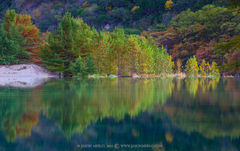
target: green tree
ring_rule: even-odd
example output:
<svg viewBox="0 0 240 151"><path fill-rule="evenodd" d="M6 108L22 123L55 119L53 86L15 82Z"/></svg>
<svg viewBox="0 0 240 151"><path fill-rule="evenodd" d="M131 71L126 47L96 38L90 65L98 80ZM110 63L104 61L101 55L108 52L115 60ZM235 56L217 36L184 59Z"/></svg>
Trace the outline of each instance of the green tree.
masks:
<svg viewBox="0 0 240 151"><path fill-rule="evenodd" d="M162 46L163 47L159 50L155 45L155 50L153 55L154 61L155 59L154 70L156 74L168 73L172 73L173 71L174 62L172 61L172 57L167 53L166 49Z"/></svg>
<svg viewBox="0 0 240 151"><path fill-rule="evenodd" d="M15 25L16 23L16 14L15 10L7 10L4 17L4 26L6 31L9 32L9 29L10 27Z"/></svg>
<svg viewBox="0 0 240 151"><path fill-rule="evenodd" d="M18 31L15 26L10 26L9 29L9 33L6 32L3 26L4 25L0 25L0 60L0 64L10 64L19 63L25 59L28 58L28 54L24 51L24 45L25 41L21 38L21 34Z"/></svg>
<svg viewBox="0 0 240 151"><path fill-rule="evenodd" d="M54 70L56 71L65 73L66 75L70 74L69 68L71 61L75 59L77 57L73 54L75 54L77 50L74 49L76 44L76 39L77 31L79 26L75 20L73 19L69 13L66 13L63 18L56 32L49 35L49 39L47 44L43 49L42 51L43 53L42 57L47 69Z"/></svg>
<svg viewBox="0 0 240 151"><path fill-rule="evenodd" d="M233 37L226 42L222 42L217 44L213 50L215 51L216 55L221 61L223 65L221 68L221 72L226 72L231 74L235 73L239 73L240 71L240 42L239 44L240 39L240 35L237 35Z"/></svg>
<svg viewBox="0 0 240 151"><path fill-rule="evenodd" d="M72 62L70 69L74 76L85 76L89 73L88 72L87 73L88 69L87 65L80 56L79 56L73 64Z"/></svg>
<svg viewBox="0 0 240 151"><path fill-rule="evenodd" d="M194 56L189 59L188 60L185 66L185 71L188 77L189 76L194 77L198 76L199 68L197 60L195 56Z"/></svg>
<svg viewBox="0 0 240 151"><path fill-rule="evenodd" d="M93 58L92 56L88 56L87 59L87 73L91 75L91 74L95 74L97 70L97 68L94 63Z"/></svg>
<svg viewBox="0 0 240 151"><path fill-rule="evenodd" d="M88 25L84 23L82 19L74 19L71 15L70 13L66 13L62 19L60 24L56 32L49 35L48 43L46 45L42 50L43 54L42 57L47 69L48 69L64 73L65 76L71 75L70 65L72 61L74 62L79 56L84 58L88 56L92 50L92 49L94 45L93 41L97 34L96 30L92 30Z"/></svg>

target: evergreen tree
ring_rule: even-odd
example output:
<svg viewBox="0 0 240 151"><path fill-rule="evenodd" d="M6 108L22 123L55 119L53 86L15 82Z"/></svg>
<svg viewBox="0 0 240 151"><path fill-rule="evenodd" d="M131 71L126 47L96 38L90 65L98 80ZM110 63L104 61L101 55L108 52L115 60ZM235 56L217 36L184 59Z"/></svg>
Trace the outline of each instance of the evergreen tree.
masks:
<svg viewBox="0 0 240 151"><path fill-rule="evenodd" d="M88 73L88 69L90 68L88 68L86 63L85 63L81 57L79 57L79 59L78 57L74 63L71 63L71 68L70 66L71 72L72 72L74 76L81 76L79 77L86 76Z"/></svg>
<svg viewBox="0 0 240 151"><path fill-rule="evenodd" d="M74 62L76 58L81 57L87 57L92 49L94 45L93 40L97 32L95 30L91 30L91 28L80 19L73 19L70 13L66 13L62 19L62 20L56 32L49 35L48 43L47 44L42 50L43 54L42 55L43 62L46 64L46 68L52 70L60 72L63 72L66 76L71 75L71 72L69 68L72 61Z"/></svg>
<svg viewBox="0 0 240 151"><path fill-rule="evenodd" d="M16 28L15 26L10 26L9 29L9 33L6 32L3 26L4 25L0 25L0 64L10 64L19 63L24 59L28 58L28 54L24 51L24 45L25 41L22 39L20 34Z"/></svg>
<svg viewBox="0 0 240 151"><path fill-rule="evenodd" d="M88 56L87 59L87 73L90 74L95 74L97 69L98 68L94 65L93 58L92 56Z"/></svg>
<svg viewBox="0 0 240 151"><path fill-rule="evenodd" d="M52 70L65 73L66 75L70 74L69 68L71 61L72 61L77 57L73 55L75 54L74 45L76 44L75 39L77 32L78 25L68 12L66 13L63 18L56 32L49 35L49 37L48 44L42 49L43 55L42 53L43 62L47 65L46 68Z"/></svg>

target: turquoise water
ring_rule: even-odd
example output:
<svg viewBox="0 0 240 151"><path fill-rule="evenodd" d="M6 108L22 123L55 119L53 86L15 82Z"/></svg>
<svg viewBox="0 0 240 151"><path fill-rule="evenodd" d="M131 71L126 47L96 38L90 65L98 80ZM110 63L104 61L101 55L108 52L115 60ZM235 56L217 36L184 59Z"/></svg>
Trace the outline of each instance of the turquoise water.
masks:
<svg viewBox="0 0 240 151"><path fill-rule="evenodd" d="M218 151L222 150L231 151L240 151L240 79L229 78L227 79L187 79L183 80L177 79L126 79L88 79L84 80L68 79L53 80L35 88L18 88L4 87L0 88L0 151L4 150L35 151L41 150L48 151L67 151L71 150L78 151L114 150L159 151Z"/></svg>

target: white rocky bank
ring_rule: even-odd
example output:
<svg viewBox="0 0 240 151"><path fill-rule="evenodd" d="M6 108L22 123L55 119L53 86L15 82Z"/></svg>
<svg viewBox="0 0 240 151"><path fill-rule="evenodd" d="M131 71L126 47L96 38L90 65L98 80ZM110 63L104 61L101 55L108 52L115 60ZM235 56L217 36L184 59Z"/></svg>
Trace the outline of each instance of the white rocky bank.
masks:
<svg viewBox="0 0 240 151"><path fill-rule="evenodd" d="M5 65L0 66L0 87L9 87L7 86L14 87L20 87L29 88L38 86L42 84L48 80L52 78L58 78L58 75L54 73L52 73L45 69L37 65L33 64L22 64L18 65L13 65L9 66Z"/></svg>

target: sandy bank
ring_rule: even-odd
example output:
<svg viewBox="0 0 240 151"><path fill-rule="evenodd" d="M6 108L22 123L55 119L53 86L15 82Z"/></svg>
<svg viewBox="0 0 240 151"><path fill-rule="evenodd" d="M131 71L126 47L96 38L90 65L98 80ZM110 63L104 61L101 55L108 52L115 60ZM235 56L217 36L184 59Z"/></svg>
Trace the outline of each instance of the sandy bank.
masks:
<svg viewBox="0 0 240 151"><path fill-rule="evenodd" d="M37 65L31 64L21 64L19 65L13 65L9 66L5 65L0 66L0 87L9 87L7 86L16 87L35 87L47 81L52 78L56 78L59 76L55 73L49 72L49 71Z"/></svg>

